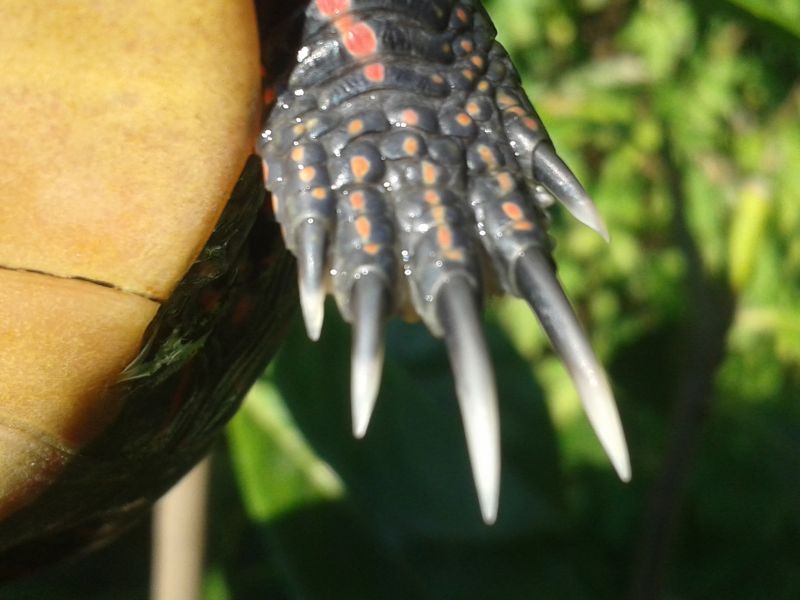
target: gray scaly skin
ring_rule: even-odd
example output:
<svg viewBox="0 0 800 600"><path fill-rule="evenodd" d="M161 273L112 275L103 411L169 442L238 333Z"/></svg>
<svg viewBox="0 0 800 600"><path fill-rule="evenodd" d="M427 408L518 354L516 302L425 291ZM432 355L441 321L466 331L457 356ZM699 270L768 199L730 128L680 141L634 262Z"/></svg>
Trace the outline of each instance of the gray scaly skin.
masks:
<svg viewBox="0 0 800 600"><path fill-rule="evenodd" d="M480 4L470 0L314 0L307 5L297 63L279 94L260 141L266 185L273 195L273 206L289 249L297 255L302 309L309 337L317 340L322 326L324 295L331 290L343 315L353 325L352 394L354 434L364 436L379 385L383 354L382 327L391 314L416 312L434 335L443 337L449 352L483 519L490 524L497 515L500 462L498 415L494 376L479 320L479 311L486 289L495 288L528 300L574 381L589 418L621 479L631 478L627 448L609 384L555 276L548 242L546 208L557 199L576 217L608 240L606 228L587 194L557 154L542 123L522 89L516 71L502 46L494 40L495 29Z"/></svg>

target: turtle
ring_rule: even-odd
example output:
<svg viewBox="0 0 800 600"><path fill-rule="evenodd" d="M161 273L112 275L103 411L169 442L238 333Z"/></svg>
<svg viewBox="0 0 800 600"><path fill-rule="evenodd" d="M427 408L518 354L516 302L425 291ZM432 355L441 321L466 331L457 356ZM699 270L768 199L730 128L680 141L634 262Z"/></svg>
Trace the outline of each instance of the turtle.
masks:
<svg viewBox="0 0 800 600"><path fill-rule="evenodd" d="M325 295L332 293L343 316L353 325L352 404L354 435L365 436L379 385L383 353L382 326L392 315L421 319L434 336L443 337L449 354L482 516L490 524L497 516L500 471L497 393L478 314L485 295L516 294L528 301L574 380L589 417L622 480L630 478L628 453L610 386L555 275L547 229L549 207L558 202L607 240L608 233L588 194L557 154L479 0L317 0L290 2L213 0L200 6L181 0L167 8L153 0L135 5L76 2L67 6L16 0L0 9L2 56L31 52L18 68L0 74L0 94L20 108L15 122L44 113L43 125L12 148L25 167L6 169L7 188L30 203L0 212L0 305L4 305L0 370L0 579L15 576L74 552L93 549L131 527L203 455L278 348L298 304L310 339L320 336ZM71 391L78 415L59 407L59 386L39 388L24 382L93 371L95 360L106 370ZM74 189L43 187L42 181L67 181L76 161L87 176L132 165L136 180L123 170ZM137 128L136 114L162 91L168 96L146 128ZM54 208L60 200L86 197L82 213ZM181 196L169 222L159 215L173 195ZM54 230L74 244L57 252ZM139 191L162 172L168 184ZM19 227L37 207L40 223ZM121 209L107 207L116 193L125 196ZM156 49L149 60L139 58L143 44ZM139 194L156 199L145 208ZM101 220L116 209L111 226ZM27 216L12 224L7 214ZM113 232L101 240L100 225ZM134 265L117 271L120 260Z"/></svg>

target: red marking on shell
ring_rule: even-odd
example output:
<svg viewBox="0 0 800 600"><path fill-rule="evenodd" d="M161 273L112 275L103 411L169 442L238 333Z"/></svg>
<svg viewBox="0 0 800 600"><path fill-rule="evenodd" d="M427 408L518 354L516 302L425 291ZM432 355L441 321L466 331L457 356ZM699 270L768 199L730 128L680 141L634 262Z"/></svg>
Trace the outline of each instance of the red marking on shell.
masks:
<svg viewBox="0 0 800 600"><path fill-rule="evenodd" d="M381 246L379 244L371 243L363 246L363 250L368 254L373 255L377 254L380 250Z"/></svg>
<svg viewBox="0 0 800 600"><path fill-rule="evenodd" d="M466 68L461 70L461 72L464 78L470 81L474 79L476 75L471 69Z"/></svg>
<svg viewBox="0 0 800 600"><path fill-rule="evenodd" d="M520 116L524 116L526 115L526 111L520 106L516 105L509 108L505 111L506 113L515 115Z"/></svg>
<svg viewBox="0 0 800 600"><path fill-rule="evenodd" d="M444 249L450 249L452 246L452 232L448 226L441 226L437 228L437 241L440 247Z"/></svg>
<svg viewBox="0 0 800 600"><path fill-rule="evenodd" d="M305 153L303 147L299 146L294 148L291 152L291 159L296 162L299 163L303 161Z"/></svg>
<svg viewBox="0 0 800 600"><path fill-rule="evenodd" d="M339 29L345 48L355 57L366 57L377 53L377 38L375 32L370 25L362 21L354 21L346 18Z"/></svg>
<svg viewBox="0 0 800 600"><path fill-rule="evenodd" d="M296 138L298 138L304 134L306 130L304 124L300 123L296 125L294 125L292 131Z"/></svg>
<svg viewBox="0 0 800 600"><path fill-rule="evenodd" d="M268 162L266 160L262 159L262 168L263 178L266 183L269 179L270 169Z"/></svg>
<svg viewBox="0 0 800 600"><path fill-rule="evenodd" d="M488 81L484 80L483 80L477 85L477 89L482 92L486 92L490 91L491 87L491 86Z"/></svg>
<svg viewBox="0 0 800 600"><path fill-rule="evenodd" d="M327 189L324 187L315 187L311 193L312 197L317 200L324 200L327 196Z"/></svg>
<svg viewBox="0 0 800 600"><path fill-rule="evenodd" d="M510 201L502 203L501 207L504 213L511 219L515 221L518 221L524 218L524 214L520 206L513 202Z"/></svg>
<svg viewBox="0 0 800 600"><path fill-rule="evenodd" d="M357 191L350 194L350 203L353 209L357 211L363 210L365 202L364 195L361 191Z"/></svg>
<svg viewBox="0 0 800 600"><path fill-rule="evenodd" d="M383 82L385 78L385 68L383 64L379 63L374 63L364 67L363 72L366 79L372 82Z"/></svg>
<svg viewBox="0 0 800 600"><path fill-rule="evenodd" d="M514 223L513 230L525 231L529 231L533 230L533 224L527 221L521 221Z"/></svg>
<svg viewBox="0 0 800 600"><path fill-rule="evenodd" d="M463 262L464 260L464 254L461 249L449 249L443 252L444 257L449 260Z"/></svg>
<svg viewBox="0 0 800 600"><path fill-rule="evenodd" d="M361 216L356 219L354 223L355 228L357 233L361 239L365 241L369 239L371 232L371 225L368 218L364 216Z"/></svg>
<svg viewBox="0 0 800 600"><path fill-rule="evenodd" d="M442 226L445 222L445 216L446 212L445 207L441 206L436 206L431 209L431 215L435 223Z"/></svg>
<svg viewBox="0 0 800 600"><path fill-rule="evenodd" d="M467 23L468 21L468 17L467 13L460 7L456 9L455 13L458 20L462 22L463 23Z"/></svg>
<svg viewBox="0 0 800 600"><path fill-rule="evenodd" d="M369 173L371 166L369 159L362 155L358 155L351 158L350 163L351 169L356 180L362 180Z"/></svg>
<svg viewBox="0 0 800 600"><path fill-rule="evenodd" d="M472 52L474 48L474 43L470 40L462 40L460 43L461 48L466 52Z"/></svg>
<svg viewBox="0 0 800 600"><path fill-rule="evenodd" d="M484 59L479 55L472 55L474 56L470 57L470 61L475 67L479 68L483 68L484 64Z"/></svg>
<svg viewBox="0 0 800 600"><path fill-rule="evenodd" d="M332 17L339 15L350 9L350 0L316 0L316 5L319 11L323 16Z"/></svg>

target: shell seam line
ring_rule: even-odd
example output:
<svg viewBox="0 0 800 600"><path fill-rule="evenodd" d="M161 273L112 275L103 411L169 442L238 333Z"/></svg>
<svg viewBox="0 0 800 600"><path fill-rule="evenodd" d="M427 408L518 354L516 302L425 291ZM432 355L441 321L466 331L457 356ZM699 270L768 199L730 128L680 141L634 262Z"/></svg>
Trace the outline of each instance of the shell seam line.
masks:
<svg viewBox="0 0 800 600"><path fill-rule="evenodd" d="M70 276L60 275L44 271L26 268L11 267L0 264L0 271L9 271L36 274L63 280L69 280L80 281L115 290L127 294L139 297L159 304L163 304L164 300L148 294L120 287L112 283L81 276Z"/></svg>

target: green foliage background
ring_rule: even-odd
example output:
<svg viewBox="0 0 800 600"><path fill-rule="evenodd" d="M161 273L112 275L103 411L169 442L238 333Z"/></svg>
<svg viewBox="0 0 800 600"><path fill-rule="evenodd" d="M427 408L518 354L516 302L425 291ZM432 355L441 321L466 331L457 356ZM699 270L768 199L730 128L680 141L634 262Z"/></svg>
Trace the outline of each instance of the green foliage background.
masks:
<svg viewBox="0 0 800 600"><path fill-rule="evenodd" d="M592 434L565 373L525 305L512 299L492 302L486 324L501 390L504 468L499 522L492 528L482 525L471 483L447 361L440 344L419 327L396 323L390 327L384 383L370 431L364 442L351 440L348 403L349 333L329 305L323 340L313 346L298 327L266 379L256 387L216 454L207 598L543 598L792 599L800 597L800 96L800 4L794 0L495 0L486 4L557 147L593 195L612 233L610 246L556 208L553 227L560 276L613 380L631 451L634 476L629 486L618 482ZM146 531L141 530L102 554L0 591L1 598L143 598L146 590Z"/></svg>

